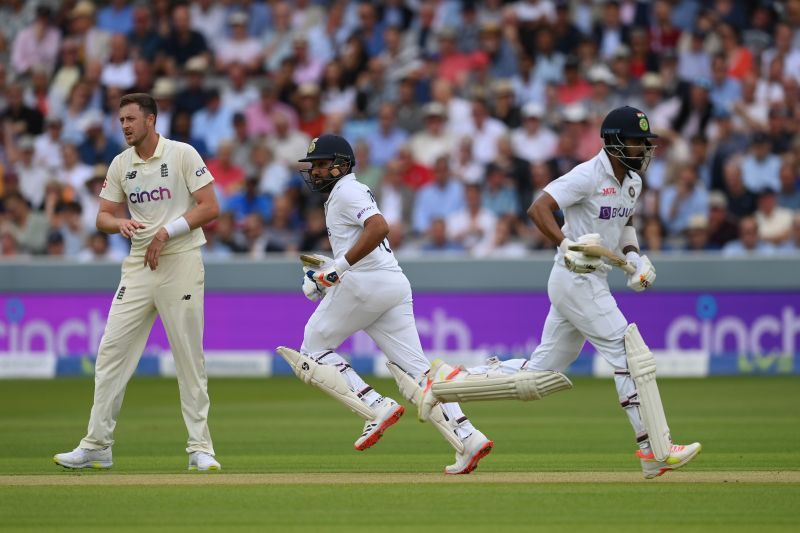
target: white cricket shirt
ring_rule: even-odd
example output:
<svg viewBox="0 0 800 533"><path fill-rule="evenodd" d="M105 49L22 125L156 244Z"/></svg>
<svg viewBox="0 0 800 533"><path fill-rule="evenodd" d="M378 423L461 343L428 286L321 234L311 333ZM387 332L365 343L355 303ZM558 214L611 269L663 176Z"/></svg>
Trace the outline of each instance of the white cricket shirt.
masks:
<svg viewBox="0 0 800 533"><path fill-rule="evenodd" d="M350 173L338 180L332 189L328 199L325 203L326 226L334 257L337 259L345 255L348 250L357 242L363 231L364 223L368 218L381 213L370 189L362 183L357 181L354 174ZM371 271L378 270L401 271L394 254L389 247L387 238L382 243L365 257L352 266L350 270L357 271Z"/></svg>
<svg viewBox="0 0 800 533"><path fill-rule="evenodd" d="M197 151L190 145L160 137L153 156L145 161L140 158L134 147L130 147L115 157L110 166L100 197L113 202L126 203L133 219L142 222L146 227L133 235L130 256L144 256L147 248L158 230L166 224L183 215L197 204L191 194L214 180ZM162 251L162 255L178 253L202 246L206 241L201 228L197 228L184 235L168 239Z"/></svg>
<svg viewBox="0 0 800 533"><path fill-rule="evenodd" d="M564 214L565 223L562 230L566 238L576 241L579 236L595 232L601 236L603 245L619 252L620 238L624 227L635 211L635 206L642 189L642 179L636 172L628 171L621 185L615 177L608 155L602 149L595 157L575 167L571 171L550 183L544 189L557 203ZM560 248L556 253L555 261L564 264Z"/></svg>

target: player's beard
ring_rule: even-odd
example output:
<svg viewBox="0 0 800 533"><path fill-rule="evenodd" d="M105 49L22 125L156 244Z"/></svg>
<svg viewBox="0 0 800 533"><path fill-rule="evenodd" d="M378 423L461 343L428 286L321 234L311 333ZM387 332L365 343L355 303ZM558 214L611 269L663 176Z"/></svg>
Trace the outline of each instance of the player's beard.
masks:
<svg viewBox="0 0 800 533"><path fill-rule="evenodd" d="M125 141L129 146L136 147L140 145L142 141L146 138L148 132L144 131L141 135L136 136L136 132L132 132L130 137L125 137Z"/></svg>

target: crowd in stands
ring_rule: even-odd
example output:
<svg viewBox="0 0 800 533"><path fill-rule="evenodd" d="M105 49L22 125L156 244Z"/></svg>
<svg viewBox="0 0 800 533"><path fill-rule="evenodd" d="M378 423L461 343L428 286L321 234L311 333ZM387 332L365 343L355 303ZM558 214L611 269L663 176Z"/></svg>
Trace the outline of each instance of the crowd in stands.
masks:
<svg viewBox="0 0 800 533"><path fill-rule="evenodd" d="M389 245L400 254L467 254L477 257L517 257L553 247L529 221L525 211L546 184L601 151L600 124L607 111L624 104L645 110L659 139L635 215L642 248L648 252L711 251L732 257L800 253L800 0L570 0L431 0L249 0L141 1L1 0L0 17L0 257L61 256L80 260L119 259L128 253L127 241L95 231L98 196L109 162L126 147L117 118L120 96L132 92L150 92L158 102L157 132L192 145L202 154L214 178L223 214L205 229L207 257L249 256L329 249L321 196L308 190L297 171L311 139L325 132L343 135L355 147L358 179L370 186L391 228Z"/></svg>

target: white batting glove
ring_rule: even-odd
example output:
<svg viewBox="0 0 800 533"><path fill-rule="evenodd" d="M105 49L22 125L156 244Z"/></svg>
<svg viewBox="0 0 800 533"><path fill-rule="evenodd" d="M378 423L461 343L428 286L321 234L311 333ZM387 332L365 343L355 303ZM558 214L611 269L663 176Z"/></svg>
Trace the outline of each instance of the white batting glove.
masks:
<svg viewBox="0 0 800 533"><path fill-rule="evenodd" d="M578 244L601 244L602 240L598 234L588 234L579 237L577 243L566 238L560 243L559 247L564 257L565 264L568 270L577 273L589 273L602 269L604 264L601 258L588 256L583 253L569 250L569 247Z"/></svg>
<svg viewBox="0 0 800 533"><path fill-rule="evenodd" d="M307 271L311 270L304 266L304 273L302 285L302 290L307 299L315 302L321 300L325 295L325 289L321 287L313 280L307 276Z"/></svg>
<svg viewBox="0 0 800 533"><path fill-rule="evenodd" d="M318 269L308 268L305 275L318 286L322 289L325 290L340 282L341 275L334 264L330 264Z"/></svg>
<svg viewBox="0 0 800 533"><path fill-rule="evenodd" d="M627 262L636 268L635 272L628 276L627 286L637 292L641 292L650 287L654 282L656 278L656 272L652 263L646 255L640 256L637 252L631 251L626 254L626 258Z"/></svg>

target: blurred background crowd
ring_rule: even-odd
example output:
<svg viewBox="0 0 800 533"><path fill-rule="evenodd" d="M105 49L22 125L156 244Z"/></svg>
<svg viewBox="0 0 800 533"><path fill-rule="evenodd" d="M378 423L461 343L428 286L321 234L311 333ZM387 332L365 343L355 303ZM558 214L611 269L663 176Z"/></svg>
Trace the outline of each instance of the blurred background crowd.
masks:
<svg viewBox="0 0 800 533"><path fill-rule="evenodd" d="M732 256L800 253L800 1L664 0L523 0L515 2L458 0L282 0L109 1L0 0L0 257L63 256L86 261L121 258L129 251L124 238L96 233L97 196L110 161L125 147L117 117L120 96L129 92L148 92L158 100L157 132L196 147L214 175L223 213L206 229L208 257L251 256L328 249L322 197L306 189L295 161L305 155L310 140L324 132L342 134L355 147L358 179L370 186L391 228L390 245L400 254L467 254L477 257L516 257L551 247L524 214L546 184L600 151L599 125L607 111L624 104L645 110L659 139L636 216L642 248L650 252L706 251Z"/></svg>

